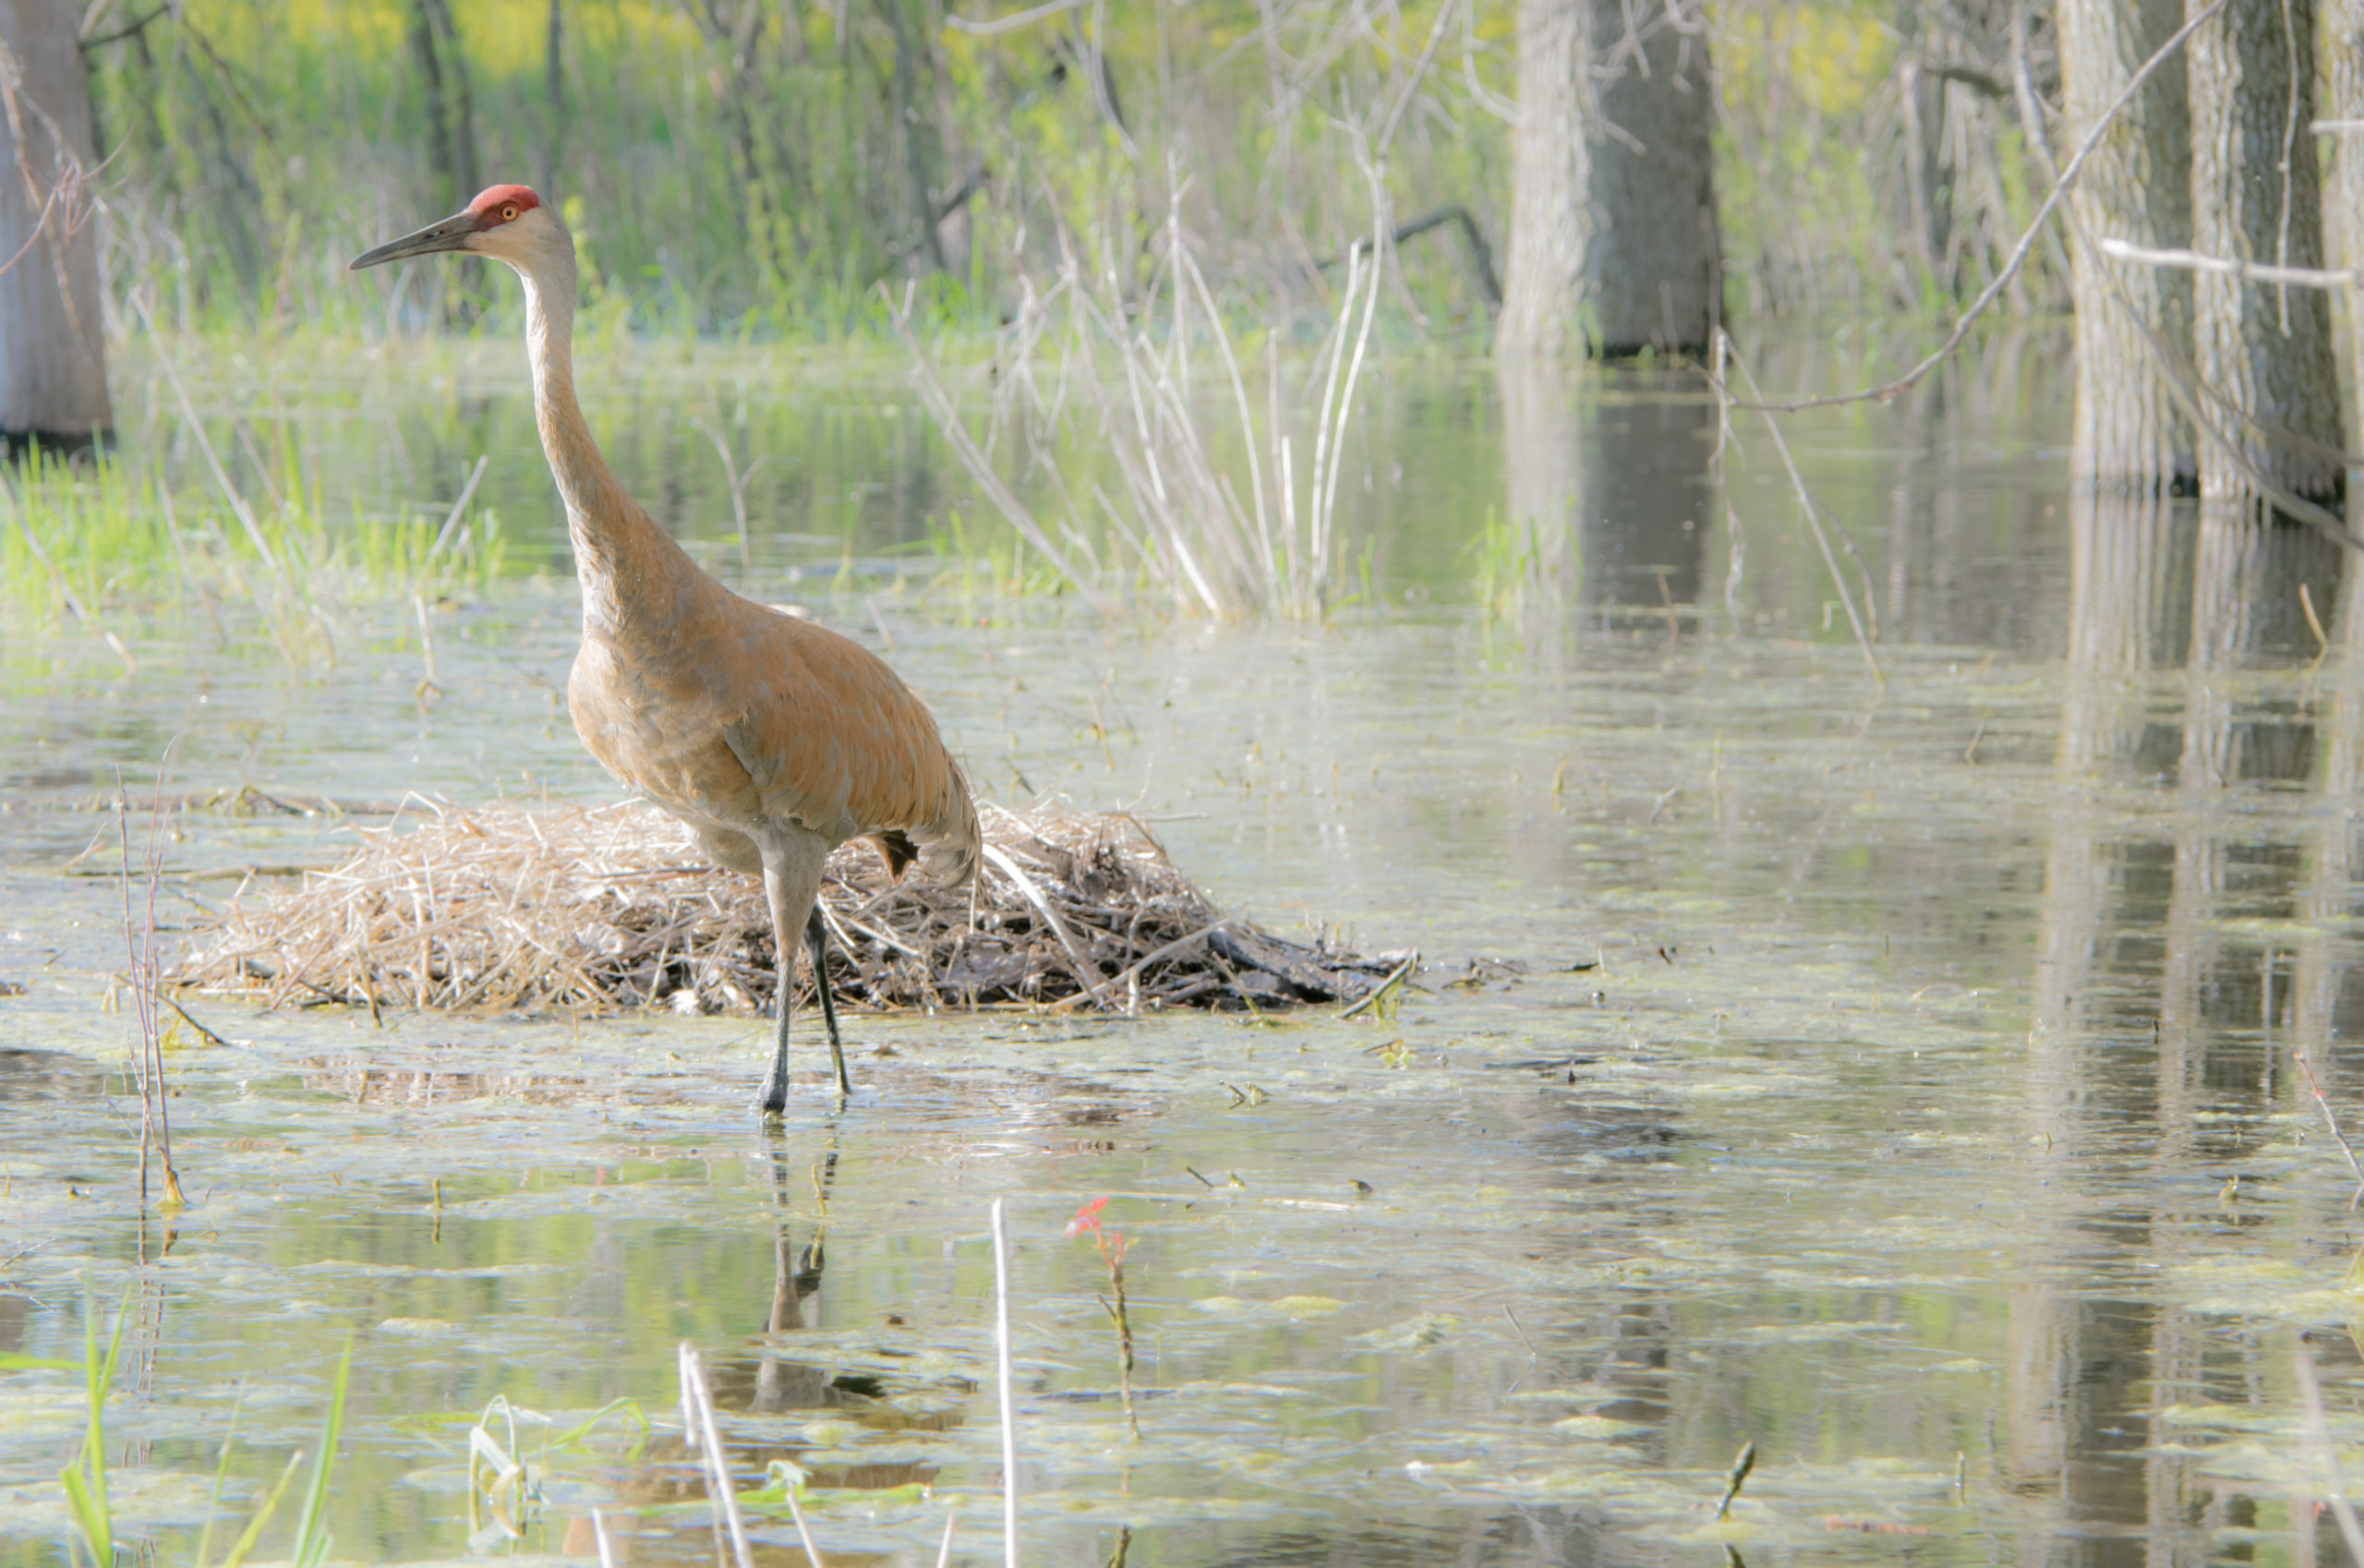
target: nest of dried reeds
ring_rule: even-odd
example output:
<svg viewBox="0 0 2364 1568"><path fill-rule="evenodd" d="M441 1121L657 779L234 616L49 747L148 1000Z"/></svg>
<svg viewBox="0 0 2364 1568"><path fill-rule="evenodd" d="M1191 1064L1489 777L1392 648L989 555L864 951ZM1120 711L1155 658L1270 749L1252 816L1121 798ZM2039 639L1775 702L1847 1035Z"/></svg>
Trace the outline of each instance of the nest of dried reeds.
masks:
<svg viewBox="0 0 2364 1568"><path fill-rule="evenodd" d="M431 809L422 819L359 829L361 848L340 867L306 874L300 887L237 901L180 965L180 983L287 1002L521 1013L657 1005L694 1012L768 1012L777 979L772 935L759 882L710 866L687 830L655 806L629 802L593 808L506 803ZM1086 814L1052 802L1022 813L981 806L987 848L976 888L947 889L915 875L895 885L866 841L841 847L829 861L821 901L831 932L832 996L876 1009L995 1005L1247 1007L1357 999L1395 960L1288 942L1220 915L1132 816ZM800 975L801 1005L813 999L809 976Z"/></svg>

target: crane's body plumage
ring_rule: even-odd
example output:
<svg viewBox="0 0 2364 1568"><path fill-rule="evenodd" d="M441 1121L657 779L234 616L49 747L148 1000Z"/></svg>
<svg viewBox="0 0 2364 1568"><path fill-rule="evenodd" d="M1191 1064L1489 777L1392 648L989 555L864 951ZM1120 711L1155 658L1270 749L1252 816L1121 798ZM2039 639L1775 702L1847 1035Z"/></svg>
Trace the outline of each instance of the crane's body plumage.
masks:
<svg viewBox="0 0 2364 1568"><path fill-rule="evenodd" d="M943 744L931 711L881 659L843 635L738 596L705 572L629 496L602 460L574 396L570 347L576 283L573 242L561 223L523 186L491 187L460 214L356 259L356 268L433 250L476 252L507 262L525 280L537 428L566 511L584 603L583 641L569 679L569 710L585 746L610 772L688 825L718 864L765 879L779 968L775 1054L761 1108L775 1114L784 1105L790 973L798 932L807 932L834 1052L838 1045L815 904L824 860L837 845L869 836L897 874L916 853L927 872L956 885L974 873L982 840L966 778Z"/></svg>

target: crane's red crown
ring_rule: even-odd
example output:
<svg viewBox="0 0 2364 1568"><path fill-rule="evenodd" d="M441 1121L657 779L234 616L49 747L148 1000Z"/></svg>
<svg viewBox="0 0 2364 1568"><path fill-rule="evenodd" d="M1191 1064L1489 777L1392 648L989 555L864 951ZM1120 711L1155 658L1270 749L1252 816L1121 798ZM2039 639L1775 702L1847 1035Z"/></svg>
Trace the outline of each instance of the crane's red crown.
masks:
<svg viewBox="0 0 2364 1568"><path fill-rule="evenodd" d="M468 205L467 211L476 218L479 230L490 229L513 221L525 211L541 205L538 196L529 187L521 184L502 184L489 187L475 198Z"/></svg>

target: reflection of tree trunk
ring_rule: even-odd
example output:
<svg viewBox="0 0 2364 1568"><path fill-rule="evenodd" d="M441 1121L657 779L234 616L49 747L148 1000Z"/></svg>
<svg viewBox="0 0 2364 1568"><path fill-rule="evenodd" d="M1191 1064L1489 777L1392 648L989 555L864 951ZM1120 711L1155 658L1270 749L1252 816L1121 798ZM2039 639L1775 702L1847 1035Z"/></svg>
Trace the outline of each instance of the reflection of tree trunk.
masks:
<svg viewBox="0 0 2364 1568"><path fill-rule="evenodd" d="M2106 490L2077 485L2069 496L2072 588L2069 613L2067 681L2056 764L2063 777L2081 777L2098 767L2132 762L2147 717L2138 678L2177 656L2189 596L2172 591L2189 567L2170 503L2155 491Z"/></svg>
<svg viewBox="0 0 2364 1568"><path fill-rule="evenodd" d="M1647 613L1698 601L1712 497L1701 456L1712 438L1715 411L1688 374L1632 368L1612 372L1609 395L1591 407L1581 425L1573 549L1583 569L1579 601L1588 605L1630 607Z"/></svg>
<svg viewBox="0 0 2364 1568"><path fill-rule="evenodd" d="M1575 514L1583 494L1582 434L1576 385L1572 379L1543 367L1505 362L1500 368L1510 553L1517 564L1514 609L1523 635L1549 658L1558 657L1580 583L1583 564L1575 548Z"/></svg>
<svg viewBox="0 0 2364 1568"><path fill-rule="evenodd" d="M1650 349L1703 353L1722 316L1720 253L1712 191L1712 139L1716 123L1705 31L1695 10L1675 6L1630 7L1621 0L1521 0L1518 15L1519 127L1514 135L1508 283L1496 344L1504 356L1573 359L1587 348L1583 318L1589 304L1592 348L1610 357Z"/></svg>
<svg viewBox="0 0 2364 1568"><path fill-rule="evenodd" d="M77 448L113 426L105 377L93 200L84 175L94 165L87 79L77 38L80 8L69 0L20 0L0 6L0 36L23 71L16 107L0 120L0 261L16 259L0 278L0 435L12 449L30 440ZM9 127L20 124L26 139L20 148ZM30 170L35 190L26 190L23 170Z"/></svg>
<svg viewBox="0 0 2364 1568"><path fill-rule="evenodd" d="M2163 1122L2193 1109L2204 1067L2193 1043L2201 1030L2209 973L2217 965L2222 938L2212 920L2232 870L2220 802L2224 789L2245 778L2302 778L2310 763L2312 731L2286 714L2237 708L2237 675L2274 656L2289 657L2305 631L2298 585L2326 588L2340 549L2312 533L2261 520L2242 501L2203 501L2195 557L2193 603L2173 876L2160 985L2158 1095Z"/></svg>
<svg viewBox="0 0 2364 1568"><path fill-rule="evenodd" d="M2305 776L2308 746L2299 728L2265 712L2237 722L2234 688L2225 677L2314 645L2298 589L2303 583L2313 604L2327 605L2340 563L2340 548L2316 534L2266 522L2237 503L2205 502L2202 509L2195 559L2192 618L2181 778L2188 788L2218 789L2245 778L2298 778Z"/></svg>
<svg viewBox="0 0 2364 1568"><path fill-rule="evenodd" d="M2315 786L2322 820L2310 852L2305 888L2298 909L2303 929L2294 968L2291 1010L2293 1050L2304 1055L2319 1080L2327 1076L2340 991L2347 971L2343 926L2354 905L2356 799L2364 787L2364 572L2350 564L2341 591L2336 649L2330 661L2337 686L2322 720L2325 730Z"/></svg>
<svg viewBox="0 0 2364 1568"><path fill-rule="evenodd" d="M2070 1517L2141 1515L2141 1502L2095 1496L2107 1482L2096 1467L2081 1464L2125 1389L2135 1335L2073 1283L2092 1269L2093 1212L2078 1199L2091 1139L2095 1087L2105 1081L2090 1044L2111 1022L2103 1016L2102 945L2116 911L2114 864L2091 806L2096 766L2130 757L2141 721L2128 692L2165 654L2174 594L2174 528L2162 498L2073 488L2069 652L2056 762L2056 789L2035 959L2025 1085L2028 1151L2020 1182L2028 1201L2014 1213L2019 1248L2008 1329L2000 1460L2009 1486L2024 1495L2053 1495Z"/></svg>
<svg viewBox="0 0 2364 1568"><path fill-rule="evenodd" d="M2317 151L2310 143L2315 97L2313 0L2234 5L2195 32L2189 42L2193 247L2204 253L2306 268L2322 265ZM2342 433L2327 296L2321 290L2249 283L2237 277L2202 272L2195 281L2194 344L2198 377L2234 411L2217 420L2249 463L2274 483L2305 498L2328 501L2340 492ZM2253 499L2254 486L2213 440L2201 446L2199 466L2203 496ZM2320 445L2314 452L2270 438L2248 419Z"/></svg>
<svg viewBox="0 0 2364 1568"><path fill-rule="evenodd" d="M2132 318L2109 297L2106 259L2078 246L2072 260L2077 391L2072 469L2075 479L2153 488L2194 472L2191 442ZM2114 122L2084 166L2071 199L2087 235L2153 247L2180 248L2191 241L2189 116L2184 70L2169 67L2153 73L2129 108ZM2179 0L2059 0L2057 19L2064 115L2063 145L2081 146L2145 59L2181 24ZM2124 283L2139 315L2179 355L2190 342L2190 274L2167 270L2126 268Z"/></svg>

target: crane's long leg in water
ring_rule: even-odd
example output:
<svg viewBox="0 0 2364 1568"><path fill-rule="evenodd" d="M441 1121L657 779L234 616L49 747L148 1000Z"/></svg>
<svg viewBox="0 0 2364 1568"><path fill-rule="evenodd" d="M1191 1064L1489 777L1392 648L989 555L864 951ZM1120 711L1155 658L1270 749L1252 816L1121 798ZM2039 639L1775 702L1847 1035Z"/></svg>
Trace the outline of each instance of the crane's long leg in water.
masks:
<svg viewBox="0 0 2364 1568"><path fill-rule="evenodd" d="M782 1115L786 1104L795 942L792 934L805 929L814 911L823 866L829 846L825 839L796 824L776 820L754 834L762 859L764 879L775 940L776 971L776 1029L773 1055L758 1104L759 1113L767 1117ZM833 1012L825 995L825 1017ZM841 1053L839 1058L840 1085L844 1083Z"/></svg>
<svg viewBox="0 0 2364 1568"><path fill-rule="evenodd" d="M850 1093L850 1086L828 978L826 924L816 898L805 927L816 993L826 1028L838 1092L841 1096Z"/></svg>

